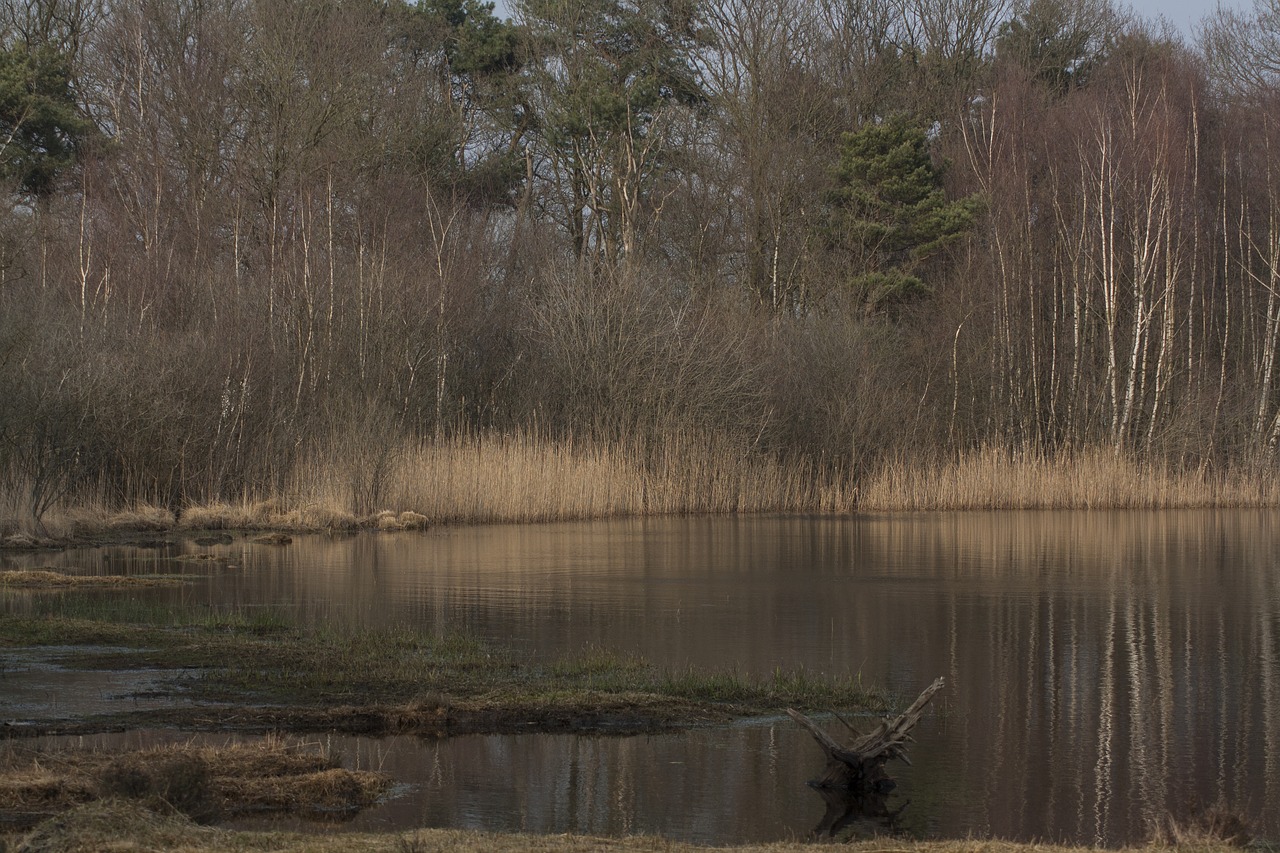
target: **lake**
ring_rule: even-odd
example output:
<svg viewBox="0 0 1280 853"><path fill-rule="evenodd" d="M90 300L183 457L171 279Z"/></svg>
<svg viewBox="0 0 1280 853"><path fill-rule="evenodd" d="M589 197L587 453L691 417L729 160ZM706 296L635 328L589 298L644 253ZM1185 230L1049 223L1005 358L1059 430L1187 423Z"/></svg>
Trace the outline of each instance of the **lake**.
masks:
<svg viewBox="0 0 1280 853"><path fill-rule="evenodd" d="M714 517L445 529L429 532L297 537L286 547L234 544L202 548L184 540L162 549L119 547L4 558L7 566L48 565L101 573L192 572L191 586L129 594L221 607L287 607L306 619L418 625L444 634L464 630L535 657L551 657L590 645L639 654L662 667L736 668L758 674L799 667L835 675L854 673L909 700L939 675L948 683L915 733L911 767L893 764L900 831L924 837L973 835L1113 846L1141 842L1163 821L1220 804L1247 817L1256 832L1275 839L1280 828L1280 513L1235 511L959 513L853 517ZM359 828L400 829L429 826L616 834L642 832L713 844L802 838L823 818L823 801L805 785L824 765L818 746L791 721L781 718L639 738L529 735L440 740L332 738L348 765L387 770L407 784L392 801L357 818ZM197 551L228 555L231 568L172 561L171 557Z"/></svg>

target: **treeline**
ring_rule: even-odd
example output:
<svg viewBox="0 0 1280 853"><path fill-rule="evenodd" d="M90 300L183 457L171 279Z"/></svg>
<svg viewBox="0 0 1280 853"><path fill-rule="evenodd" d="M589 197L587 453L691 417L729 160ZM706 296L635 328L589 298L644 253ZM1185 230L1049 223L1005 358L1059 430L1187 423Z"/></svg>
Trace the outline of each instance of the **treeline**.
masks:
<svg viewBox="0 0 1280 853"><path fill-rule="evenodd" d="M981 449L1046 460L1101 448L1183 470L1269 469L1280 441L1280 83L1277 0L1205 20L1193 41L1096 0L516 0L510 22L476 0L2 0L0 21L0 470L10 511L37 518L60 501L151 502L172 508L290 492L300 467L356 458L348 510L374 512L393 447L502 435L628 448L639 467L679 466L663 448L712 435L718 459L769 460L849 491L886 461L942 462Z"/></svg>

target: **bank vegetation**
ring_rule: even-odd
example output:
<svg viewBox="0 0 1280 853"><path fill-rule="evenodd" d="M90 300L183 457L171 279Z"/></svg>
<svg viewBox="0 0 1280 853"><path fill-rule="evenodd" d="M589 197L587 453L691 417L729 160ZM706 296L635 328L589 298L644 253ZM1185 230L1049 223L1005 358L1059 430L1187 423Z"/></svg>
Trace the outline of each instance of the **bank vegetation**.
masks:
<svg viewBox="0 0 1280 853"><path fill-rule="evenodd" d="M583 835L539 835L425 828L411 833L367 833L351 832L320 834L234 831L198 825L181 814L161 814L130 801L114 800L84 805L64 817L50 820L28 833L13 836L14 853L92 853L126 843L139 850L180 850L192 853L246 853L269 850L281 853L392 853L498 851L525 853L529 851L616 851L620 853L696 853L713 849L744 853L807 853L815 846L809 840L713 848L647 836L612 838ZM889 849L903 853L1076 853L1088 849L1044 844L1026 844L989 840L922 841L899 838L878 838L852 842L843 847L856 853L881 853ZM1178 851L1202 853L1227 853L1243 849L1236 837L1225 837L1209 829L1190 825L1139 850L1155 853Z"/></svg>
<svg viewBox="0 0 1280 853"><path fill-rule="evenodd" d="M478 0L175 0L2 0L0 25L0 528L39 534L120 517L274 517L294 526L326 527L411 511L433 521L539 520L652 513L1052 506L1275 505L1280 417L1280 98L1275 0L1212 15L1187 36L1101 0L589 0L514 0L509 21Z"/></svg>

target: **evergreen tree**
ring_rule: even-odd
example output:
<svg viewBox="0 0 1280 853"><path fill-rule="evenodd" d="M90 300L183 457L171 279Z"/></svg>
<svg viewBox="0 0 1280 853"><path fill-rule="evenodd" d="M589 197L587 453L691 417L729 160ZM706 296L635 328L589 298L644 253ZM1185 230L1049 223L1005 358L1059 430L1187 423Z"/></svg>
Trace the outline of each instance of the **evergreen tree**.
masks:
<svg viewBox="0 0 1280 853"><path fill-rule="evenodd" d="M69 64L65 56L50 46L34 47L18 42L0 51L0 175L14 182L21 191L41 196L52 192L58 174L72 162L80 144L90 131L91 123L78 112L71 88Z"/></svg>
<svg viewBox="0 0 1280 853"><path fill-rule="evenodd" d="M536 110L538 148L545 180L554 188L545 203L572 239L576 255L616 260L629 252L648 210L645 205L647 192L672 164L671 119L680 109L699 109L708 102L696 69L696 53L707 44L699 4L690 0L585 0L521 0L517 7L527 29L535 59L530 65Z"/></svg>
<svg viewBox="0 0 1280 853"><path fill-rule="evenodd" d="M495 16L493 3L480 0L422 0L397 6L395 42L402 52L408 75L428 70L436 79L437 90L429 94L421 110L420 122L407 141L408 156L418 173L433 182L441 182L478 207L511 204L515 190L525 176L519 141L528 128L528 111L517 80L522 65L518 26Z"/></svg>
<svg viewBox="0 0 1280 853"><path fill-rule="evenodd" d="M878 123L870 124L844 138L837 175L837 187L833 193L833 242L851 255L853 269L850 284L870 314L928 291L918 273L927 260L968 231L982 203L976 196L950 201L946 199L939 170L932 163L925 129L901 115Z"/></svg>

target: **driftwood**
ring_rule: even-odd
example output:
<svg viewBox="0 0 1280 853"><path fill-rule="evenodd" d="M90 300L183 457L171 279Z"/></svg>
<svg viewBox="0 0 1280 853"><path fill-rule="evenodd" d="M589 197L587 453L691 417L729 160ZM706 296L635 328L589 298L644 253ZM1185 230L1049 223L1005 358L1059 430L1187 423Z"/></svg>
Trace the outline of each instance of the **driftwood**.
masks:
<svg viewBox="0 0 1280 853"><path fill-rule="evenodd" d="M875 730L856 739L849 746L842 746L824 730L802 714L792 709L787 710L788 715L811 734L827 756L828 762L824 775L809 784L820 789L834 789L884 796L896 785L883 768L889 760L899 759L910 765L906 755L907 746L912 740L909 733L922 716L925 708L934 695L944 686L944 679L938 678L922 692L907 710L892 720L883 720Z"/></svg>

